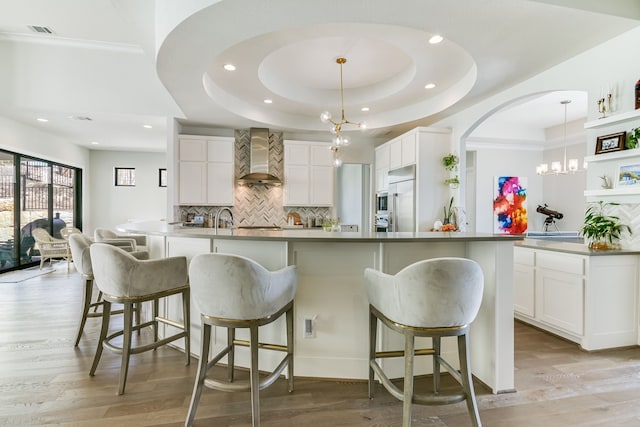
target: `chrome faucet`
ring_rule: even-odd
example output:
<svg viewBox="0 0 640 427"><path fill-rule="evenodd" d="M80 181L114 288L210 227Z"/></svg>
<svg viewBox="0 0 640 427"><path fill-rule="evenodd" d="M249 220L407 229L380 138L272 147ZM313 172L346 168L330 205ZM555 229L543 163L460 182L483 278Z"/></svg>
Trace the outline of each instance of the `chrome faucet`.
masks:
<svg viewBox="0 0 640 427"><path fill-rule="evenodd" d="M219 222L221 214L225 211L229 213L230 221L231 225L233 225L233 214L230 208L226 207L222 207L224 208L219 209L215 216L214 225L216 235L219 227Z"/></svg>

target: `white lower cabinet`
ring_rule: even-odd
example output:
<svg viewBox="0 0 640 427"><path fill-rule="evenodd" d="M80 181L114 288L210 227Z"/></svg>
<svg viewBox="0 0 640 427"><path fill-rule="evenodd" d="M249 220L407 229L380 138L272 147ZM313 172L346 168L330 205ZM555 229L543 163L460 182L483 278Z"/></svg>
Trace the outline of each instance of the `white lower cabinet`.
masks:
<svg viewBox="0 0 640 427"><path fill-rule="evenodd" d="M631 254L581 255L548 250L514 247L514 312L516 318L578 343L586 350L594 350L640 344L638 334L638 256Z"/></svg>

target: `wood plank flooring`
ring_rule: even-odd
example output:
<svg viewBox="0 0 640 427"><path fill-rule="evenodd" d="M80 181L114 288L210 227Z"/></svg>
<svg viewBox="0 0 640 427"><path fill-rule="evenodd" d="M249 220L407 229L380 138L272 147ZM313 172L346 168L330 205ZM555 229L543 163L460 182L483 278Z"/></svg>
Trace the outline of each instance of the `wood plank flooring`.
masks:
<svg viewBox="0 0 640 427"><path fill-rule="evenodd" d="M95 350L99 319L89 319L79 347L73 348L81 301L81 279L73 269L68 274L65 265L52 273L17 283L0 283L0 426L183 426L197 365L185 366L183 354L171 348L164 348L132 357L126 395L116 396L120 358L106 350L94 378L88 375ZM492 395L480 385L476 386L481 417L485 427L640 426L640 349L635 348L589 353L582 351L575 345L516 322L516 393ZM263 426L400 426L402 405L380 386L374 400L368 400L366 382L338 382L296 379L295 392L288 394L283 379L261 393L261 418ZM248 426L252 422L248 393L225 393L206 389L203 394L195 426ZM437 407L414 406L413 426L470 426L465 405L461 404Z"/></svg>

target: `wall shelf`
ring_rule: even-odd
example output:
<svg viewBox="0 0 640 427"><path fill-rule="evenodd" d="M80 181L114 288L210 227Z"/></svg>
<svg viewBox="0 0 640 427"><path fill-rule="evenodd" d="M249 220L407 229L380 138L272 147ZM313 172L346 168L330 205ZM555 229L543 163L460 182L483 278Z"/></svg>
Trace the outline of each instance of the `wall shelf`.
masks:
<svg viewBox="0 0 640 427"><path fill-rule="evenodd" d="M640 200L640 186L634 186L632 187L625 187L608 189L586 190L584 192L587 202L592 202L602 200L611 202L626 203L638 203Z"/></svg>
<svg viewBox="0 0 640 427"><path fill-rule="evenodd" d="M584 126L585 129L597 128L619 123L627 121L636 119L640 119L640 109L635 110L611 116L604 118L591 121L585 123Z"/></svg>
<svg viewBox="0 0 640 427"><path fill-rule="evenodd" d="M589 163L603 161L613 160L626 158L640 156L640 148L631 149L618 151L610 153L605 153L597 155L589 156L584 156L584 161Z"/></svg>

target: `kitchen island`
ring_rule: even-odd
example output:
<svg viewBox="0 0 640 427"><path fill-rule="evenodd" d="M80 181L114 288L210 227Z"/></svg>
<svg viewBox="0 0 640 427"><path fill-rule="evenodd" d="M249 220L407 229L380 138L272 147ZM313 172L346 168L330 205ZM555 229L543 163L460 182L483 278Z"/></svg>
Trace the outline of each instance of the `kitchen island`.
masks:
<svg viewBox="0 0 640 427"><path fill-rule="evenodd" d="M411 263L424 259L447 256L471 258L481 265L485 278L483 301L478 315L471 328L472 368L474 375L496 393L514 390L513 302L513 243L522 237L455 232L385 233L349 232L326 232L319 230L281 230L277 231L226 229L219 230L172 225L163 222L127 223L118 229L148 235L152 257L184 255L189 259L198 254L213 252L239 254L255 260L270 270L296 264L298 273L298 289L295 301L295 370L296 376L350 379L368 379L368 305L364 284L364 269L368 267L394 274ZM380 345L386 349L402 349L401 336L385 328L381 332ZM261 332L261 339L279 341L283 336L283 320L279 319ZM192 348L196 351L199 346L199 317L196 303L192 302ZM390 377L401 377L403 373L402 360L385 359L382 366ZM416 374L431 372L431 358L418 358L416 362ZM450 353L450 359L455 360L456 343L445 339L443 343L443 354ZM262 369L270 369L277 360L266 355L260 361ZM312 319L313 329L310 334L304 334L304 319ZM215 346L225 343L226 333L215 333ZM179 315L179 303L170 303L164 308ZM235 359L241 364L248 362L248 356L241 353ZM430 346L430 340L424 339L422 346Z"/></svg>

